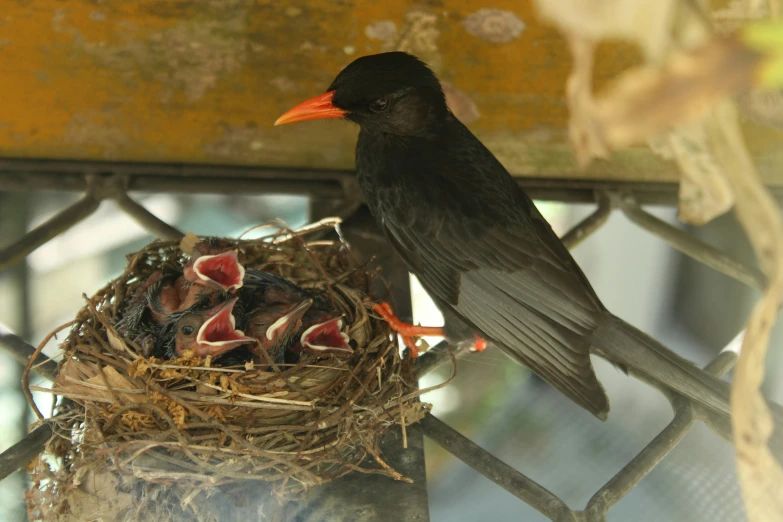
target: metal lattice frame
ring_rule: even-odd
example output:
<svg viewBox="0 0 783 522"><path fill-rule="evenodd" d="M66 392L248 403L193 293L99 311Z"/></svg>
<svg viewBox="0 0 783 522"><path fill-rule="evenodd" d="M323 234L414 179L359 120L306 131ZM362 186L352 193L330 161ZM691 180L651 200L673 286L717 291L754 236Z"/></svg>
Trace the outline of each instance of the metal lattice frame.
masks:
<svg viewBox="0 0 783 522"><path fill-rule="evenodd" d="M354 175L349 172L238 168L234 167L1 160L0 165L0 189L84 191L81 199L0 251L0 271L12 265L46 242L92 214L104 199L113 199L120 208L156 236L169 239L181 237L182 233L145 209L128 195L129 190L202 193L302 193L336 202L331 209L334 214L353 212L358 206L359 198ZM726 420L717 418L683 397L659 387L669 400L675 413L673 420L634 458L592 496L584 510L574 510L553 493L482 449L429 413L412 431L417 430L494 482L554 521L604 521L607 513L679 444L697 420L703 422L722 438L731 440L731 428ZM586 239L604 224L614 209L620 210L636 225L659 237L684 254L753 288L762 289L766 279L759 270L737 260L644 211L638 201L671 204L676 202L676 186L670 184L587 181L583 180L525 180L519 180L534 198L564 201L596 201L598 209L562 237L566 247L572 248ZM52 432L45 423L31 432L24 440L0 455L0 478L23 465L39 452ZM453 360L455 349L442 342L417 359L417 374L421 376L440 365ZM0 330L0 345L25 365L35 350L12 333ZM725 349L704 370L722 377L735 365L738 354ZM33 370L40 375L51 380L56 372L56 363L39 356ZM386 496L404 494L404 490L386 489ZM418 476L424 478L422 461ZM371 480L388 480L383 476Z"/></svg>

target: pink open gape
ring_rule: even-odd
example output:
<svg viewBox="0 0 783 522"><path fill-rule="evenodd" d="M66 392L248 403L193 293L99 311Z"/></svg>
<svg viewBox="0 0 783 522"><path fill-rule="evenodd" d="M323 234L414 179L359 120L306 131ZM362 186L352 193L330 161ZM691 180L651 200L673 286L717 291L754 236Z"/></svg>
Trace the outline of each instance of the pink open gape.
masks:
<svg viewBox="0 0 783 522"><path fill-rule="evenodd" d="M231 299L221 306L219 311L202 324L198 331L196 340L199 345L204 345L217 348L210 352L214 355L246 343L251 343L255 341L252 337L245 336L244 332L235 328L236 323L233 313L233 309L238 299Z"/></svg>
<svg viewBox="0 0 783 522"><path fill-rule="evenodd" d="M265 335L268 341L272 341L279 337L283 337L289 329L298 330L301 326L301 319L313 303L313 299L306 299L297 304L289 311L284 315L279 318L271 325L268 328Z"/></svg>
<svg viewBox="0 0 783 522"><path fill-rule="evenodd" d="M321 351L336 351L353 353L353 351L348 344L350 340L349 336L342 331L342 327L343 323L341 318L337 318L312 326L305 330L301 337L301 343L303 347L314 350Z"/></svg>
<svg viewBox="0 0 783 522"><path fill-rule="evenodd" d="M193 269L196 274L201 280L214 282L220 286L226 291L242 288L245 271L244 267L238 262L238 252L234 250L215 255L204 255L200 257L194 262Z"/></svg>

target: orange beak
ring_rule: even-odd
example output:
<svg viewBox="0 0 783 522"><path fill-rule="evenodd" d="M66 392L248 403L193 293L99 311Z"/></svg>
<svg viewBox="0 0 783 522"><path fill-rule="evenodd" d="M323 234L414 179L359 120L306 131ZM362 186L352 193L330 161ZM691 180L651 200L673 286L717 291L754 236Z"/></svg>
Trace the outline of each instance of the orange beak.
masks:
<svg viewBox="0 0 783 522"><path fill-rule="evenodd" d="M290 123L302 121L318 119L341 118L345 117L346 111L337 107L332 104L332 100L335 91L329 91L327 93L317 96L298 105L286 112L275 121L274 126Z"/></svg>

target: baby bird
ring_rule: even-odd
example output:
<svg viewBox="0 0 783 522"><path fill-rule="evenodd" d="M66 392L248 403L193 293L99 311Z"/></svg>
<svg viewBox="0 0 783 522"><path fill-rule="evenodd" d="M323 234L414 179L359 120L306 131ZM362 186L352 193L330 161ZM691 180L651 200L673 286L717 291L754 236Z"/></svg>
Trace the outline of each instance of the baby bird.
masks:
<svg viewBox="0 0 783 522"><path fill-rule="evenodd" d="M268 351L276 363L297 361L302 351L307 350L353 353L349 343L350 339L342 330L342 319L329 310L324 301L310 292L275 274L254 270L247 270L244 285L239 294L243 311L238 313L241 325L248 335L257 339L259 348Z"/></svg>
<svg viewBox="0 0 783 522"><path fill-rule="evenodd" d="M215 306L210 306L209 302L199 303L191 309L169 316L169 323L163 327L160 336L165 347L165 355L170 358L184 356L188 351L192 351L195 356L203 357L209 355L215 358L240 346L255 343L255 338L245 335L243 331L236 329L236 322L233 312L238 298L232 298Z"/></svg>

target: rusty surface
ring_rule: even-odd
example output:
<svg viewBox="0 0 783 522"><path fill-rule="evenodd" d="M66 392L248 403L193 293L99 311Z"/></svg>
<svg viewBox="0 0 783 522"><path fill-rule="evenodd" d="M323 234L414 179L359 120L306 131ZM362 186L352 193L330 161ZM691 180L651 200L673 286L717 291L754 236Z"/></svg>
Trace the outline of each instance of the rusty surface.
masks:
<svg viewBox="0 0 783 522"><path fill-rule="evenodd" d="M3 73L3 96L0 102L0 152L1 156L335 168L352 167L355 128L338 122L316 122L274 129L271 122L288 107L325 89L337 71L358 56L396 48L413 52L429 62L445 83L452 107L516 175L586 177L607 179L676 180L676 168L642 148L617 154L613 162L596 164L586 173L578 173L566 143L566 108L562 93L571 62L565 43L554 30L537 23L530 3L516 0L467 0L416 2L213 0L141 0L133 2L108 2L100 0L19 0L5 3L0 22L0 69ZM780 132L749 122L746 130L767 181L783 183ZM602 45L597 61L597 86L636 61L639 55L629 45Z"/></svg>

